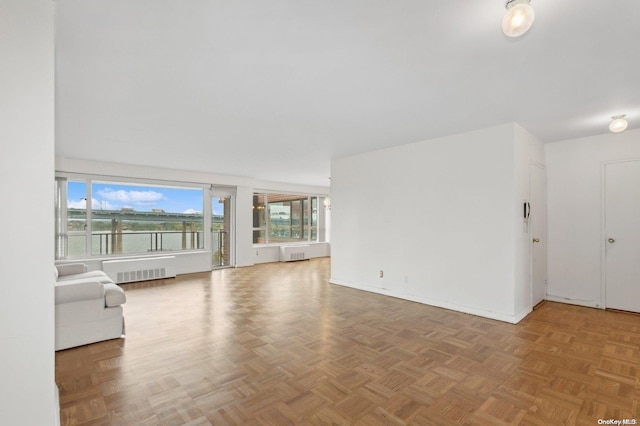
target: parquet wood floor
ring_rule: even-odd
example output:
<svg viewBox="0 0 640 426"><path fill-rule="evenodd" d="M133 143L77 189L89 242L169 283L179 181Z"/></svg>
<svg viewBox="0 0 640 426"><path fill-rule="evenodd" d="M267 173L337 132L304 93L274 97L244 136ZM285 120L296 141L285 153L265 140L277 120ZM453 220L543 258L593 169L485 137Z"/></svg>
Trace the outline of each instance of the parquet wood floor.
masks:
<svg viewBox="0 0 640 426"><path fill-rule="evenodd" d="M176 279L123 285L128 299L125 309L127 337L56 352L56 378L60 391L62 425L418 425L507 425L598 424L598 419L640 419L640 316L547 302L543 303L518 326L329 284L329 258L302 262L268 264L180 276Z"/></svg>

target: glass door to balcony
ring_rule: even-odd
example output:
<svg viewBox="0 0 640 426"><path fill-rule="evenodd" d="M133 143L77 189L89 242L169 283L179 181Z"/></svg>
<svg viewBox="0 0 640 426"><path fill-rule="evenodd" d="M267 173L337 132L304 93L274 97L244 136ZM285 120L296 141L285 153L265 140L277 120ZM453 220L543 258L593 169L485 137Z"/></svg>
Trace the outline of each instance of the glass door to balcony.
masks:
<svg viewBox="0 0 640 426"><path fill-rule="evenodd" d="M211 192L212 214L211 230L212 252L212 268L220 268L232 266L233 258L232 214L234 199L234 192L226 189L219 189L214 187Z"/></svg>

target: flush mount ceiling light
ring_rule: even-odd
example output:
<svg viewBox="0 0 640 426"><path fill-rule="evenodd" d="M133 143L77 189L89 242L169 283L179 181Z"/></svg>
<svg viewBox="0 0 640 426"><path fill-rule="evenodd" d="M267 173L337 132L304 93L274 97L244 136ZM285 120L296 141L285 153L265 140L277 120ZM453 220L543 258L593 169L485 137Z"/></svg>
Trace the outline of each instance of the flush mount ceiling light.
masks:
<svg viewBox="0 0 640 426"><path fill-rule="evenodd" d="M611 121L609 124L609 130L614 133L619 133L623 131L627 128L628 124L627 120L625 119L625 115L616 115L618 116L613 116Z"/></svg>
<svg viewBox="0 0 640 426"><path fill-rule="evenodd" d="M535 18L535 14L534 10L530 5L530 0L508 0L505 6L507 10L502 21L502 31L509 37L519 37L528 31L531 27Z"/></svg>

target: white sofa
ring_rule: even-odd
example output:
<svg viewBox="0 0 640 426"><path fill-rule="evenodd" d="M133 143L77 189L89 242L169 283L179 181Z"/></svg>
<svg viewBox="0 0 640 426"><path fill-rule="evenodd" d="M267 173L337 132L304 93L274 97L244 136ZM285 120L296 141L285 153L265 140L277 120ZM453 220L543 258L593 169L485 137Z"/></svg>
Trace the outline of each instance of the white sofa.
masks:
<svg viewBox="0 0 640 426"><path fill-rule="evenodd" d="M117 285L102 271L87 271L87 265L80 263L56 265L55 270L55 351L120 337L124 334L124 317L122 305L127 301L124 291Z"/></svg>

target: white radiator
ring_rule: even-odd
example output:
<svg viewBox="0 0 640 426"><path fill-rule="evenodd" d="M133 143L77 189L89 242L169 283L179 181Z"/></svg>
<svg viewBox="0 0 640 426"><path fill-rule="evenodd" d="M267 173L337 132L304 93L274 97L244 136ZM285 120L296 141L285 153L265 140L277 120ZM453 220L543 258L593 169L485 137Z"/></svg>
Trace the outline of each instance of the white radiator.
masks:
<svg viewBox="0 0 640 426"><path fill-rule="evenodd" d="M164 256L160 257L116 260L102 261L102 270L116 283L123 283L176 277L176 260L175 256Z"/></svg>
<svg viewBox="0 0 640 426"><path fill-rule="evenodd" d="M310 245L297 245L293 246L280 246L280 261L285 262L301 260L305 260L310 259L309 252Z"/></svg>

